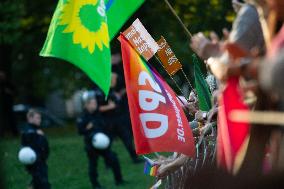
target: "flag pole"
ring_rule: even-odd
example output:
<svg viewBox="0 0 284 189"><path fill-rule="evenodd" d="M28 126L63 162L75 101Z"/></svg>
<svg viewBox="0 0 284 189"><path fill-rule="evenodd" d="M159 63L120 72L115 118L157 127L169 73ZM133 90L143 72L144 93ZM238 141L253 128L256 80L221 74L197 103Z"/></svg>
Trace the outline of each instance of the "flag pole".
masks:
<svg viewBox="0 0 284 189"><path fill-rule="evenodd" d="M260 125L264 126L275 125L282 127L284 127L284 114L283 112L267 111L255 111L237 110L232 110L229 115L229 119L231 119L231 121L242 123L251 123Z"/></svg>
<svg viewBox="0 0 284 189"><path fill-rule="evenodd" d="M177 83L174 79L167 71L164 66L161 62L159 58L155 55L154 55L156 59L164 69L170 77L174 83L175 85L181 93L185 98L189 104L189 100L188 97L186 97L185 93L184 93L180 87L179 87Z"/></svg>
<svg viewBox="0 0 284 189"><path fill-rule="evenodd" d="M171 11L172 13L178 21L179 23L182 27L188 38L191 39L193 35L191 33L187 28L184 23L183 23L181 19L177 14L173 7L172 6L169 2L168 0L164 0L167 5ZM190 87L193 91L195 93L191 84L188 78L183 69L181 69L183 74L186 79L188 84L189 84Z"/></svg>
<svg viewBox="0 0 284 189"><path fill-rule="evenodd" d="M171 11L174 16L175 16L179 23L181 25L185 32L188 38L191 39L192 37L192 36L191 32L190 32L182 21L181 19L177 14L174 9L168 1L169 0L164 0L167 5Z"/></svg>
<svg viewBox="0 0 284 189"><path fill-rule="evenodd" d="M154 55L156 59L164 69L170 77L174 83L181 93L185 98L188 103L190 102L189 99L178 85L176 81L174 79L167 71L164 66L161 62L159 58L158 59L157 55ZM179 97L175 91L174 91L177 96L177 97L181 100L179 101L183 103L181 99ZM121 31L120 34L124 37L125 37L123 33ZM132 47L133 47L129 42L127 39L128 44ZM137 49L133 48L138 54L140 54L135 50ZM119 37L118 40L120 41Z"/></svg>
<svg viewBox="0 0 284 189"><path fill-rule="evenodd" d="M182 67L181 70L183 74L187 81L187 82L191 88L194 93L195 95L195 93L194 89L189 80Z"/></svg>

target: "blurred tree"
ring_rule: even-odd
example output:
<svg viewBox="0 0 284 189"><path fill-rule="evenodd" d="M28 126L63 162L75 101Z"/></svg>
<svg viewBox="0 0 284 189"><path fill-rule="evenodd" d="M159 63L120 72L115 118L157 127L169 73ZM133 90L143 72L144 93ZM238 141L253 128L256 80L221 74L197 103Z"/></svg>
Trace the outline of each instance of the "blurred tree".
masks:
<svg viewBox="0 0 284 189"><path fill-rule="evenodd" d="M188 45L190 41L176 19L167 6L164 0L158 1L151 0L145 3L138 13L139 17L145 26L157 41L162 34L166 39L183 65L184 72L188 75L191 81L193 78L193 69L191 57L192 52ZM221 37L223 28L231 29L231 24L234 18L234 12L232 8L231 1L225 0L168 0L174 8L181 19L192 34L199 32L204 32L208 35L210 31L215 31ZM157 69L162 73L171 85L179 93L174 84L160 66L156 65ZM175 78L178 82L180 86L185 84L186 80L180 72ZM205 67L203 67L203 71L205 71ZM190 83L194 85L194 81Z"/></svg>
<svg viewBox="0 0 284 189"><path fill-rule="evenodd" d="M89 82L82 72L71 65L63 63L63 61L56 59L45 59L38 56L46 36L50 21L57 2L57 1L42 0L31 2L27 0L6 0L1 2L0 6L1 10L0 34L1 56L1 69L8 73L12 73L12 80L18 90L17 102L26 103L33 105L43 105L46 97L49 93L55 90L64 90L66 95L70 95L76 89L87 85Z"/></svg>
<svg viewBox="0 0 284 189"><path fill-rule="evenodd" d="M12 81L16 85L18 93L17 102L35 104L35 105L42 104L49 93L55 90L63 90L65 98L69 96L76 90L85 87L89 87L93 84L81 71L72 65L63 61L56 59L39 57L38 54L44 42L51 18L56 6L57 1L43 0L36 1L20 0L2 0L0 4L0 35L1 57L1 65L0 69L6 69L8 73L12 73ZM176 20L164 2L165 1L147 0L144 4L134 16L125 24L124 29L132 23L134 19L138 17L157 41L162 34L169 43L182 63L187 74L192 78L191 65L191 52L188 45L189 41ZM178 14L192 33L214 30L220 34L223 27L230 27L233 16L233 12L231 6L231 2L227 0L172 0L171 2ZM119 43L116 39L111 42L113 52L120 52ZM164 76L166 74L159 66L155 65ZM182 77L177 77L181 84L185 81Z"/></svg>
<svg viewBox="0 0 284 189"><path fill-rule="evenodd" d="M23 5L15 0L5 0L0 2L0 8L1 12L0 13L0 47L1 63L0 70L4 71L7 75L9 77L10 77L11 69L11 60L12 62L11 56L13 45L16 41L20 39L21 35L21 28L20 23L19 21L23 14Z"/></svg>

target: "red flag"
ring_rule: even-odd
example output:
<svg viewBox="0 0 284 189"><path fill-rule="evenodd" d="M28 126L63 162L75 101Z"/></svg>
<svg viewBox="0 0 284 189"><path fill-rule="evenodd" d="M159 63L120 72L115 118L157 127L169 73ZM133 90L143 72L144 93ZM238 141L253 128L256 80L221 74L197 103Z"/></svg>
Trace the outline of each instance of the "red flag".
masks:
<svg viewBox="0 0 284 189"><path fill-rule="evenodd" d="M188 122L181 108L173 91L155 70L151 69L146 63L129 44L123 36L121 36L121 43L123 63L125 78L130 113L135 144L137 154L144 154L156 152L178 152L193 157L195 154L195 148L192 133Z"/></svg>
<svg viewBox="0 0 284 189"><path fill-rule="evenodd" d="M250 127L248 123L239 123L230 121L229 115L232 110L248 110L248 108L243 102L242 94L239 89L239 77L231 77L227 82L227 84L222 94L219 99L218 127L217 150L217 159L218 165L222 167L227 169L231 173L236 174L238 171L243 161L246 152L249 139L249 133Z"/></svg>

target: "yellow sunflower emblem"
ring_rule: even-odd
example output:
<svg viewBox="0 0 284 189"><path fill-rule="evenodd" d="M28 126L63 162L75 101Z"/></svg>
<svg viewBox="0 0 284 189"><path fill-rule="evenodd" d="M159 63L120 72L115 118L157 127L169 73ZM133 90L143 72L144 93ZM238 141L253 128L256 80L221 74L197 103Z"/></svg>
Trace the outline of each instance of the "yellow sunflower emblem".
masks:
<svg viewBox="0 0 284 189"><path fill-rule="evenodd" d="M87 48L90 53L94 52L96 46L101 50L103 49L103 45L109 49L109 42L108 27L106 22L104 0L70 0L64 4L60 17L59 21L59 25L67 25L63 31L65 33L73 33L73 44L80 44L82 48Z"/></svg>

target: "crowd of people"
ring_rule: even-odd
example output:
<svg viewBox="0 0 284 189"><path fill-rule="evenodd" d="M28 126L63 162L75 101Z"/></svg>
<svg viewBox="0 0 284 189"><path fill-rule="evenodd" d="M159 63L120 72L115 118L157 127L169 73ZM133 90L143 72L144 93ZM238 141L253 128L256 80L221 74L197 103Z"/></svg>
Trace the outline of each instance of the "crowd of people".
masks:
<svg viewBox="0 0 284 189"><path fill-rule="evenodd" d="M231 31L224 29L222 38L219 38L215 32L211 32L208 38L201 32L193 35L190 45L192 49L205 63L208 71L206 80L211 91L213 107L210 111L206 112L198 110L198 99L193 90L187 103L184 107L190 114L194 115L190 123L194 135L196 139L197 153L195 158L176 153L172 156L168 157L158 156L156 163L159 167L157 177L166 180L168 188L185 188L186 179L189 175L193 175L196 170L205 164L216 164L216 146L218 122L217 120L218 112L220 108L219 99L229 79L233 77L238 79L239 87L243 100L250 110L255 112L279 112L283 111L283 73L284 28L283 24L284 18L284 0L246 0L242 1L232 0L232 4L237 15L233 23ZM269 121L270 123L259 121L265 119L265 113L263 118L258 117L258 124L251 122L250 139L246 154L239 173L249 177L281 171L283 167L283 132L278 122ZM259 125L265 125L268 127L263 127ZM201 158L201 163L197 161Z"/></svg>
<svg viewBox="0 0 284 189"><path fill-rule="evenodd" d="M182 154L174 153L171 157L158 156L154 163L159 166L157 177L168 181L168 188L179 188L186 183L186 177L193 174L196 169L206 164L216 164L216 146L218 122L218 111L220 107L218 100L230 77L238 78L240 88L244 101L252 111L283 111L284 89L282 82L284 67L283 61L284 43L284 0L247 0L241 1L233 0L232 4L237 15L230 32L224 28L222 38L219 38L213 31L208 38L201 32L192 37L190 46L205 63L208 71L206 79L212 95L212 109L206 112L198 109L198 98L195 91L190 92L189 100L182 103L185 111L191 115L190 125L196 140L197 152L196 158L188 157ZM84 111L77 121L79 134L84 136L85 148L89 162L89 175L93 188L102 188L97 179L98 175L97 169L97 159L100 155L104 158L106 166L112 169L117 186L124 183L119 164L116 154L111 149L111 143L106 149L96 149L92 142L94 133L102 132L108 136L111 142L115 136L119 137L122 141L134 163L138 163L141 161L137 156L134 149L126 93L122 76L122 66L116 64L121 61L119 55L114 55L113 59L114 63L111 84L111 89L107 100L102 92L96 87L89 92L83 95ZM281 170L283 166L283 136L281 127L272 123L266 127L261 127L257 124L252 123L248 148L240 171L246 175L259 175L263 174L264 159L269 165L265 172L269 173ZM37 128L39 118L33 117L38 113L33 110L28 113L28 121L30 125L23 135L22 140L22 146L30 144L34 150L43 155L36 164L27 166L27 170L33 177L32 188L50 188L47 177L47 167L45 162L48 155L48 145L42 131ZM31 140L38 140L41 142L35 142ZM31 135L36 135L33 139ZM36 144L41 146L32 146Z"/></svg>

